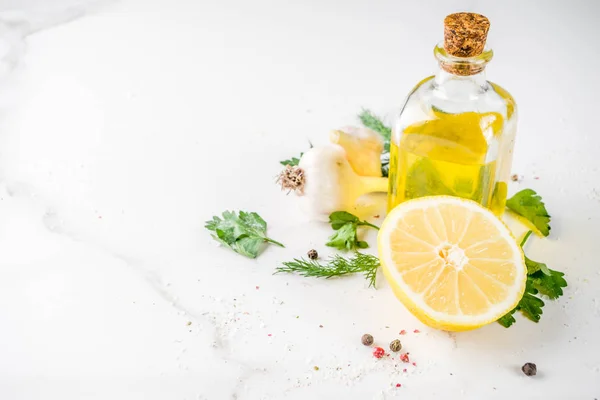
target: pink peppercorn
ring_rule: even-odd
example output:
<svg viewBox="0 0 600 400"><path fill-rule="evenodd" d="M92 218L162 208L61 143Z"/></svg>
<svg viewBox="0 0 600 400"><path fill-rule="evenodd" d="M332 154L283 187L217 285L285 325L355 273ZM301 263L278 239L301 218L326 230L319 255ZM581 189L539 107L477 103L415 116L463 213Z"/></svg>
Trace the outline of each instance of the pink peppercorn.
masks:
<svg viewBox="0 0 600 400"><path fill-rule="evenodd" d="M399 334L401 335L405 335L406 334L406 330L401 330Z"/></svg>
<svg viewBox="0 0 600 400"><path fill-rule="evenodd" d="M416 329L412 332L416 333L420 333L421 332L417 329Z"/></svg>
<svg viewBox="0 0 600 400"><path fill-rule="evenodd" d="M400 355L400 360L406 363L409 363L410 362L409 357L409 353L404 353Z"/></svg>
<svg viewBox="0 0 600 400"><path fill-rule="evenodd" d="M401 385L402 384L398 383L396 385L397 388L401 387Z"/></svg>
<svg viewBox="0 0 600 400"><path fill-rule="evenodd" d="M373 352L373 356L379 359L383 357L385 355L385 351L384 349L380 347L376 347Z"/></svg>

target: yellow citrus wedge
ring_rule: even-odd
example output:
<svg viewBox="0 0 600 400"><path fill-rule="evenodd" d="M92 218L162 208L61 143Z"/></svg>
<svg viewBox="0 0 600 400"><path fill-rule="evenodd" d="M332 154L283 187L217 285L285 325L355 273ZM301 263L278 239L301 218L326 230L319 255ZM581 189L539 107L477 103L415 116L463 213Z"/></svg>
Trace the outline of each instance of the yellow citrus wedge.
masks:
<svg viewBox="0 0 600 400"><path fill-rule="evenodd" d="M473 201L449 196L430 196L407 201L393 209L382 224L378 237L379 254L384 273L396 296L422 322L434 328L453 331L474 329L497 320L515 307L524 293L527 273L522 250L505 224L490 211Z"/></svg>

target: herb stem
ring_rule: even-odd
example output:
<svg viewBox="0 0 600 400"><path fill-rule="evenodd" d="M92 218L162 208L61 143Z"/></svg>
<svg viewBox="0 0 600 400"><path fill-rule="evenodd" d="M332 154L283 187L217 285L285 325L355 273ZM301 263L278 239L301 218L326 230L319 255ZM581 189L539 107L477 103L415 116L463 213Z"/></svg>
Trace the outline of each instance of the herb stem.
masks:
<svg viewBox="0 0 600 400"><path fill-rule="evenodd" d="M277 245L283 248L285 248L285 246L281 243L269 238L265 238L265 242L266 242Z"/></svg>
<svg viewBox="0 0 600 400"><path fill-rule="evenodd" d="M361 221L361 222L357 224L360 226L368 226L373 228L377 230L381 229L377 226L366 221Z"/></svg>
<svg viewBox="0 0 600 400"><path fill-rule="evenodd" d="M532 230L529 230L525 235L522 240L520 244L520 247L523 248L523 247L533 232Z"/></svg>

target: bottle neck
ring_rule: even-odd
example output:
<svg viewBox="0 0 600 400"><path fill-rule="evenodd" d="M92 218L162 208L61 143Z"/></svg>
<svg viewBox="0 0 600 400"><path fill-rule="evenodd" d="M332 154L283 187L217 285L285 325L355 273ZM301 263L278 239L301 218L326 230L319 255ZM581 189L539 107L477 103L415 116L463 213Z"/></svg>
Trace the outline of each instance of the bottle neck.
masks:
<svg viewBox="0 0 600 400"><path fill-rule="evenodd" d="M455 74L452 70L448 71L447 69L440 65L440 69L435 76L435 83L438 87L447 85L451 82L458 85L472 85L480 87L483 87L487 85L487 81L484 67L479 72L466 75L461 75Z"/></svg>
<svg viewBox="0 0 600 400"><path fill-rule="evenodd" d="M447 79L458 77L469 77L469 79L480 80L485 80L485 68L487 64L493 58L493 52L491 49L487 48L479 55L471 57L456 57L448 54L443 45L443 43L439 43L434 49L434 54L440 65L440 71L439 75L443 76Z"/></svg>
<svg viewBox="0 0 600 400"><path fill-rule="evenodd" d="M456 101L468 101L477 97L488 89L488 84L485 74L485 68L488 62L492 59L493 53L491 49L485 49L481 54L471 57L456 57L448 54L444 48L443 43L439 43L434 50L434 54L440 65L440 69L435 78L434 84L436 95L439 99L453 99Z"/></svg>

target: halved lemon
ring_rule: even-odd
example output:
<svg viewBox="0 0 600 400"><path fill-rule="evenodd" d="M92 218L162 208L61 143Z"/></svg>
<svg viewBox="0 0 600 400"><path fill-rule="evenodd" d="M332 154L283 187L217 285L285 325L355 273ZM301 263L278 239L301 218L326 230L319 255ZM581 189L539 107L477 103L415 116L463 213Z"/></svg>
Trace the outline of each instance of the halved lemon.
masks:
<svg viewBox="0 0 600 400"><path fill-rule="evenodd" d="M449 196L430 196L407 201L394 208L382 224L378 237L379 254L384 273L395 294L410 311L424 323L435 328L454 331L474 329L497 320L515 307L524 293L527 273L522 250L505 224L490 211L473 201Z"/></svg>

